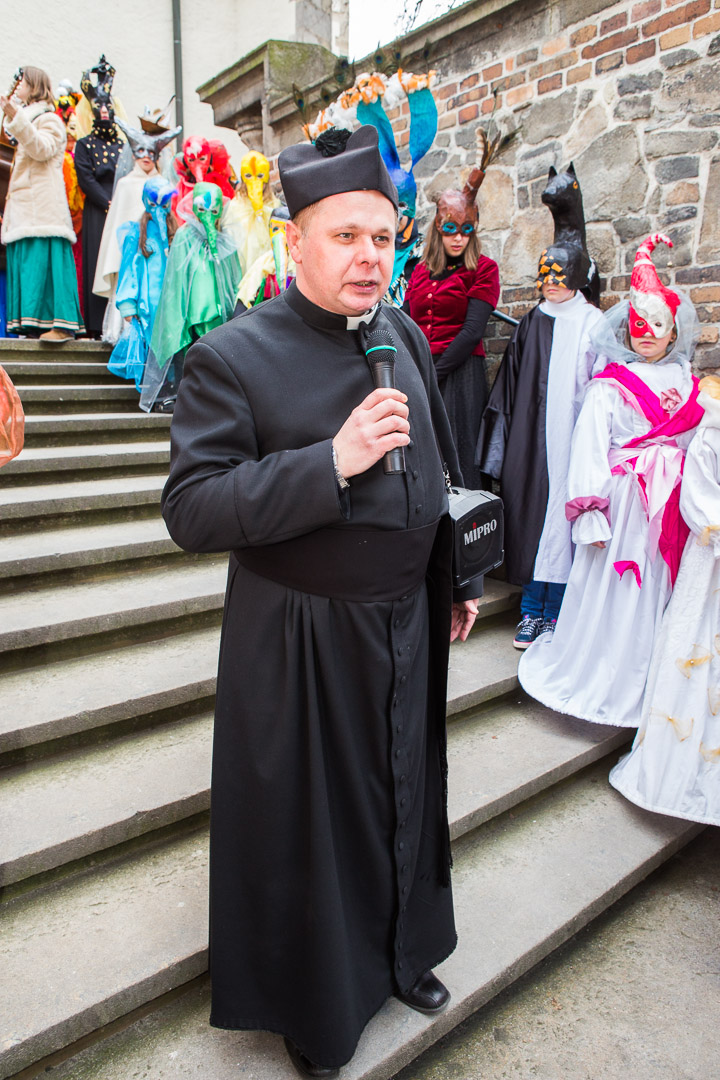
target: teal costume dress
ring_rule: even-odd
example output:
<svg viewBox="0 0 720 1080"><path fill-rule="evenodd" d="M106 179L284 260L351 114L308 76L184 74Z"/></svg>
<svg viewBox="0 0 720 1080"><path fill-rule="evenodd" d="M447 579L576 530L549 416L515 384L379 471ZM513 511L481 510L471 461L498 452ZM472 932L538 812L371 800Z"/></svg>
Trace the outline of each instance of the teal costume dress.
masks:
<svg viewBox="0 0 720 1080"><path fill-rule="evenodd" d="M196 217L191 217L176 233L170 251L162 291L153 329L142 388L140 408L150 411L164 384L175 394L181 376L184 353L193 342L229 319L234 311L237 293L242 274L235 244L228 235L216 230L214 238ZM212 187L216 185L201 184L195 187Z"/></svg>

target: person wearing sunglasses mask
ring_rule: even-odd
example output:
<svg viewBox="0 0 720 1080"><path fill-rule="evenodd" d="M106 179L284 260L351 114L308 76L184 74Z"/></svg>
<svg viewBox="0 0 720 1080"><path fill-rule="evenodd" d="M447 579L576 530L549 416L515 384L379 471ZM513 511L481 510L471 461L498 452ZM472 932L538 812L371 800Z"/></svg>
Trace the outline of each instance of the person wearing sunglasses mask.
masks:
<svg viewBox="0 0 720 1080"><path fill-rule="evenodd" d="M465 485L472 489L488 487L487 479L473 461L481 419L488 395L483 337L489 316L498 302L500 289L498 265L482 253L476 230L478 217L476 195L484 175L481 169L474 169L463 190L448 189L437 199L437 213L427 239L423 256L410 278L403 306L426 336L433 358L439 385L447 411Z"/></svg>

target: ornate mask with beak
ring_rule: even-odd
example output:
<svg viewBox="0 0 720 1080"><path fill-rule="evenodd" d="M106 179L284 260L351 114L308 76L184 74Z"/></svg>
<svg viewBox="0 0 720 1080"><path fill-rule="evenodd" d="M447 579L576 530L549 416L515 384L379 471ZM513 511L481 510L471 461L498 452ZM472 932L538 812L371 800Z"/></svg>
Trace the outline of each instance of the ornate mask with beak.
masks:
<svg viewBox="0 0 720 1080"><path fill-rule="evenodd" d="M157 225L162 238L163 245L167 247L168 240L167 235L167 216L170 209L171 198L175 190L174 186L159 175L154 175L145 182L142 193L142 199L145 209L151 216Z"/></svg>
<svg viewBox="0 0 720 1080"><path fill-rule="evenodd" d="M148 212L153 213L158 207L162 208L169 209L172 195L175 190L174 186L160 175L150 177L143 185L142 197L143 205Z"/></svg>
<svg viewBox="0 0 720 1080"><path fill-rule="evenodd" d="M83 72L80 83L82 91L92 108L95 123L109 128L114 122L115 113L111 95L115 72L114 68L108 63L104 53L95 67ZM91 79L94 74L95 80Z"/></svg>
<svg viewBox="0 0 720 1080"><path fill-rule="evenodd" d="M287 285L288 269L288 250L286 238L286 227L290 216L287 207L282 204L272 211L269 223L269 227L277 285L280 291L284 291Z"/></svg>
<svg viewBox="0 0 720 1080"><path fill-rule="evenodd" d="M204 182L198 182L193 189L192 206L194 215L203 226L205 230L211 254L214 260L218 261L217 242L217 234L218 226L223 210L223 197L221 189L215 184Z"/></svg>
<svg viewBox="0 0 720 1080"><path fill-rule="evenodd" d="M251 151L242 158L240 168L241 179L246 188L249 199L253 209L258 213L263 207L263 198L265 185L269 182L270 174L270 165L268 159L262 154L257 151Z"/></svg>
<svg viewBox="0 0 720 1080"><path fill-rule="evenodd" d="M164 132L158 135L151 135L142 130L134 128L117 118L116 122L126 136L133 155L134 159L149 158L156 162L158 161L161 151L181 132L182 128L178 127Z"/></svg>
<svg viewBox="0 0 720 1080"><path fill-rule="evenodd" d="M182 151L182 162L190 175L194 178L196 183L201 183L210 168L211 158L211 149L207 140L200 136L190 136L183 142Z"/></svg>

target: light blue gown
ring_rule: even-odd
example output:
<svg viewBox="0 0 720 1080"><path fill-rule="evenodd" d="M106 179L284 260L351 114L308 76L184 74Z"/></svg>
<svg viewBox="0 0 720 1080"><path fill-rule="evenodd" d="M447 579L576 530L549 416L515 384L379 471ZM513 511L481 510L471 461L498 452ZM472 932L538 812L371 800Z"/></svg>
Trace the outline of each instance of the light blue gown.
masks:
<svg viewBox="0 0 720 1080"><path fill-rule="evenodd" d="M122 334L109 358L108 369L115 375L135 382L136 388L140 393L154 323L166 270L168 258L167 214L169 209L169 199L163 206L151 200L155 192L143 190L143 201L151 216L147 224L146 245L151 254L146 258L140 247L140 222L125 222L118 230L118 241L121 248L121 258L115 302L123 318L134 316L131 322L125 322Z"/></svg>

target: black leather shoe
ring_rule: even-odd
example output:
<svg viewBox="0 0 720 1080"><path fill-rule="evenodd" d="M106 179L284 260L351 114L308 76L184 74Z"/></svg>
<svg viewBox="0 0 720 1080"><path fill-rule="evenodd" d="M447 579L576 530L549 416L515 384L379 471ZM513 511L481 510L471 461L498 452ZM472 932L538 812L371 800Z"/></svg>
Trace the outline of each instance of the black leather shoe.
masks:
<svg viewBox="0 0 720 1080"><path fill-rule="evenodd" d="M434 1014L442 1012L450 1001L450 993L443 983L436 977L432 971L427 971L418 978L411 990L404 994L397 993L398 999L415 1010L425 1014Z"/></svg>
<svg viewBox="0 0 720 1080"><path fill-rule="evenodd" d="M331 1068L318 1065L314 1063L302 1053L299 1049L289 1038L285 1037L284 1041L289 1056L292 1062L300 1074L304 1076L326 1078L337 1077L339 1072L338 1068Z"/></svg>

